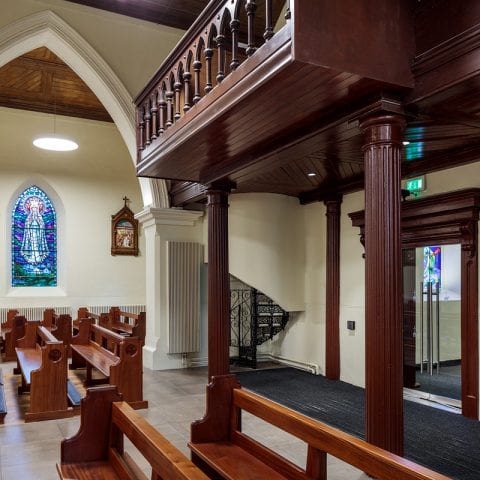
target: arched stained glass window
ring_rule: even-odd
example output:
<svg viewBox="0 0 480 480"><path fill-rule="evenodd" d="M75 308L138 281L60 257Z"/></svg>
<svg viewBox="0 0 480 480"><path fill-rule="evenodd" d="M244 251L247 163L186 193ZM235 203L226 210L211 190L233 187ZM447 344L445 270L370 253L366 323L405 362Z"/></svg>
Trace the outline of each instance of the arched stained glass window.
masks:
<svg viewBox="0 0 480 480"><path fill-rule="evenodd" d="M12 212L12 286L16 287L25 286L37 286L41 287L57 285L57 229L55 208L47 195L38 186L31 186L18 197Z"/></svg>

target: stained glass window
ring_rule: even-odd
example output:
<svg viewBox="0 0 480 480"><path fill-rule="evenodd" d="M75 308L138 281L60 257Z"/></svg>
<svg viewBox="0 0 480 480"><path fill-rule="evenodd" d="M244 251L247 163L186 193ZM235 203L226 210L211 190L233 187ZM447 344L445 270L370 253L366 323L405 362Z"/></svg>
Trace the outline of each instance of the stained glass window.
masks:
<svg viewBox="0 0 480 480"><path fill-rule="evenodd" d="M25 286L36 286L41 287L57 285L57 245L56 214L54 206L47 195L38 186L31 186L18 197L12 212L12 286L16 287Z"/></svg>
<svg viewBox="0 0 480 480"><path fill-rule="evenodd" d="M431 283L440 287L441 279L441 247L437 246L431 246L429 247L424 247L424 260L423 267L424 271L423 275L424 279L424 283Z"/></svg>

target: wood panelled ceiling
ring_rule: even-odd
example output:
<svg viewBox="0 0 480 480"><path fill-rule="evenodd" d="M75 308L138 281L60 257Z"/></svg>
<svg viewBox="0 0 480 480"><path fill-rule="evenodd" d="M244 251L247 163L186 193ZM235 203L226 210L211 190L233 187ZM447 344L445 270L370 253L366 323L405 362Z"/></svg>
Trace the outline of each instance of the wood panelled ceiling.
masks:
<svg viewBox="0 0 480 480"><path fill-rule="evenodd" d="M0 106L70 116L103 121L112 121L110 116L96 96L77 74L56 55L46 48L41 47L18 57L0 68Z"/></svg>

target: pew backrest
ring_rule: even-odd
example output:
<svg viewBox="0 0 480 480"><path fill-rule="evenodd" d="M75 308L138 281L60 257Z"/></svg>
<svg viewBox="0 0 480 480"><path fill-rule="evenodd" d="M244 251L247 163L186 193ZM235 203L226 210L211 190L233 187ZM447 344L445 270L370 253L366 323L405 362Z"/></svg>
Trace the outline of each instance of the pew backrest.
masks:
<svg viewBox="0 0 480 480"><path fill-rule="evenodd" d="M124 479L137 478L131 475L135 468L131 459L124 451L124 436L127 436L132 443L152 466L152 479L175 480L209 480L206 476L197 468L175 447L141 416L136 413L127 403L122 401L122 397L114 386L103 386L88 389L86 397L81 401L81 423L78 433L73 437L62 441L61 448L61 464L57 466L61 478L69 478L65 475L71 468L88 469L88 462L100 462L109 463L104 468L113 469L120 478Z"/></svg>
<svg viewBox="0 0 480 480"><path fill-rule="evenodd" d="M201 454L202 444L229 442L259 459L271 468L287 478L298 479L327 479L326 455L329 454L363 471L372 477L381 480L390 480L394 478L405 480L449 480L445 476L366 442L247 390L241 388L234 374L214 377L207 388L207 413L203 419L192 424L190 446L195 453L197 446ZM306 470L301 469L241 431L241 411L247 412L282 430L304 441L307 445Z"/></svg>

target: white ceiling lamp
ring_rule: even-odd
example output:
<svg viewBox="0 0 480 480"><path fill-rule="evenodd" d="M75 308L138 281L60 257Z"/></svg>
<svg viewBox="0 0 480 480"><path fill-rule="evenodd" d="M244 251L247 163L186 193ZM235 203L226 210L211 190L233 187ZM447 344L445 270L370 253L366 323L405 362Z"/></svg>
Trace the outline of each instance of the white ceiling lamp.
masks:
<svg viewBox="0 0 480 480"><path fill-rule="evenodd" d="M56 151L70 151L78 149L78 144L72 140L63 137L55 136L51 135L37 138L33 140L33 145L39 148L47 150Z"/></svg>
<svg viewBox="0 0 480 480"><path fill-rule="evenodd" d="M53 134L38 137L33 140L33 145L39 148L51 151L72 151L78 149L78 144L74 141L68 138L56 134L56 101L54 105L53 126Z"/></svg>

